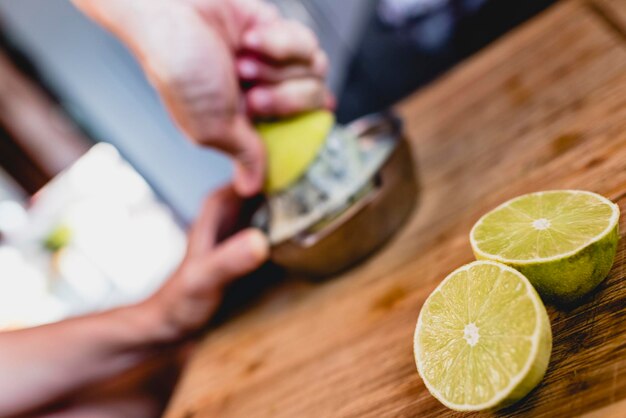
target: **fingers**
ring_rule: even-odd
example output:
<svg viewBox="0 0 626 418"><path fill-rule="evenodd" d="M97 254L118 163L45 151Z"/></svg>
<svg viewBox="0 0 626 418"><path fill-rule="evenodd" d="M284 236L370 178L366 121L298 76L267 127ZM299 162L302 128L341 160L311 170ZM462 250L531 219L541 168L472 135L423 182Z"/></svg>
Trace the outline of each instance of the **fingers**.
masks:
<svg viewBox="0 0 626 418"><path fill-rule="evenodd" d="M241 197L252 197L261 191L264 180L266 164L265 150L261 141L247 116L243 113L234 116L226 117L222 120L212 119L213 127L205 132L198 130L195 135L190 134L188 130L184 130L192 141L205 146L209 146L224 152L233 158L235 165L234 188ZM210 119L207 115L206 119Z"/></svg>
<svg viewBox="0 0 626 418"><path fill-rule="evenodd" d="M146 305L157 312L156 317L161 319L165 326L157 332L158 340L172 341L176 340L197 328L207 320L217 307L221 298L223 288L233 281L257 269L267 260L269 253L269 244L263 233L255 229L248 229L231 237L208 253L196 258L184 260L178 271L154 297L150 298Z"/></svg>
<svg viewBox="0 0 626 418"><path fill-rule="evenodd" d="M333 101L331 94L320 80L310 79L298 79L284 82L277 85L265 85L252 88L246 95L246 102L250 113L257 117L284 116L288 116L305 111L327 107Z"/></svg>
<svg viewBox="0 0 626 418"><path fill-rule="evenodd" d="M204 201L198 217L191 229L189 235L189 242L187 252L188 257L202 257L214 246L220 235L233 227L240 209L241 203L240 199L231 186L225 186L212 194Z"/></svg>
<svg viewBox="0 0 626 418"><path fill-rule="evenodd" d="M191 28L193 22L187 21L183 23L176 21L175 25L185 28L184 33L168 38L169 43L149 50L156 51L144 63L144 67L152 82L162 98L177 126L195 143L219 149L233 158L238 166L235 184L237 191L247 197L259 192L263 183L265 160L262 144L241 106L242 99L236 72L233 53L217 32L196 21L196 28Z"/></svg>
<svg viewBox="0 0 626 418"><path fill-rule="evenodd" d="M312 31L300 24L288 21L281 21L253 28L244 35L244 48L254 53L240 57L236 64L239 78L257 83L245 94L247 109L252 117L283 117L310 110L321 108L330 108L334 106L334 99L323 83L328 71L328 60L324 52L320 49L316 38Z"/></svg>
<svg viewBox="0 0 626 418"><path fill-rule="evenodd" d="M263 233L255 229L248 229L233 236L217 247L209 256L197 260L194 264L193 275L188 275L186 288L191 295L200 296L210 294L221 289L229 283L240 277L250 273L260 267L267 259L269 255L269 245L267 239Z"/></svg>
<svg viewBox="0 0 626 418"><path fill-rule="evenodd" d="M249 56L239 58L237 62L237 69L239 77L244 80L266 83L277 83L288 80L299 78L311 78L324 79L328 71L328 59L326 54L320 50L315 53L311 63L302 63L298 62L285 65L277 65Z"/></svg>
<svg viewBox="0 0 626 418"><path fill-rule="evenodd" d="M281 62L299 61L310 62L319 48L317 38L311 30L303 25L293 21L281 20L268 24L255 27L244 34L242 43L244 48L261 55L271 60Z"/></svg>
<svg viewBox="0 0 626 418"><path fill-rule="evenodd" d="M233 126L231 145L238 146L230 151L235 160L234 187L239 195L245 197L252 197L261 191L265 179L266 161L265 149L257 133L248 119L243 114Z"/></svg>

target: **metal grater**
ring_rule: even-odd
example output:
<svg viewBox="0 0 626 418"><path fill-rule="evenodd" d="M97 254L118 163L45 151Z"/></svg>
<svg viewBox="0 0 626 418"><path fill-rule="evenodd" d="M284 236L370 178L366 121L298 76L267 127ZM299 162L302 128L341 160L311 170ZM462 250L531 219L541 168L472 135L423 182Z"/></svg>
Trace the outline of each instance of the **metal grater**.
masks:
<svg viewBox="0 0 626 418"><path fill-rule="evenodd" d="M317 157L303 176L293 185L281 192L270 197L253 218L253 225L266 231L272 245L273 260L289 269L315 276L325 276L345 269L381 246L406 219L414 206L417 189L408 145L402 137L400 120L391 114L376 114L358 120L347 126L335 125ZM355 236L342 236L350 230L355 230Z"/></svg>

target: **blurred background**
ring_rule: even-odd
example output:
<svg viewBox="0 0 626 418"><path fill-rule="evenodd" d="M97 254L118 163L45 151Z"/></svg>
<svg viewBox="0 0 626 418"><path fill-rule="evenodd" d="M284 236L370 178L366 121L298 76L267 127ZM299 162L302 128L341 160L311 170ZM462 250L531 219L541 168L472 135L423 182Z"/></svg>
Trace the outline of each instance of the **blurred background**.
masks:
<svg viewBox="0 0 626 418"><path fill-rule="evenodd" d="M193 218L204 195L230 179L231 168L227 159L215 152L194 147L181 137L133 58L118 41L77 12L68 0L0 0L0 329L36 325L141 299L157 288L177 264L184 252L184 228ZM552 0L341 0L273 0L286 15L308 24L318 35L332 62L329 83L339 100L338 119L343 122L391 106L549 5Z"/></svg>

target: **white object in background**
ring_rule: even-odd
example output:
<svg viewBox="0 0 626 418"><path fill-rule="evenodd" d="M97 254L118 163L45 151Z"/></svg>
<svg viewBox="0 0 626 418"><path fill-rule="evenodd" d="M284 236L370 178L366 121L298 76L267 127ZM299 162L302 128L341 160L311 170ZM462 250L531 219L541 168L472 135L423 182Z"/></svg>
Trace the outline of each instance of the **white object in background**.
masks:
<svg viewBox="0 0 626 418"><path fill-rule="evenodd" d="M59 175L34 196L28 212L29 222L9 236L8 243L19 250L30 266L41 274L48 285L45 290L47 297L60 301L63 307L63 317L88 313L122 305L146 298L162 284L181 261L186 248L186 234L176 221L170 209L158 200L145 180L124 160L113 146L103 143L94 146L70 168ZM24 320L24 325L33 325L32 320ZM26 297L21 294L15 300L20 301ZM0 310L0 325L4 315Z"/></svg>
<svg viewBox="0 0 626 418"><path fill-rule="evenodd" d="M0 330L4 330L44 324L61 319L68 314L62 303L47 293L47 279L41 272L28 264L19 251L8 246L0 247Z"/></svg>
<svg viewBox="0 0 626 418"><path fill-rule="evenodd" d="M65 299L71 299L74 303L68 304L71 311L71 315L78 315L96 310L107 309L110 300L115 298L113 286L109 278L99 269L80 251L78 251L71 246L60 251L57 256L57 266L60 278L56 284L55 294L60 295L66 295Z"/></svg>
<svg viewBox="0 0 626 418"><path fill-rule="evenodd" d="M0 201L0 232L4 234L9 235L23 228L28 223L28 216L25 209L18 203L10 200Z"/></svg>
<svg viewBox="0 0 626 418"><path fill-rule="evenodd" d="M7 200L11 200L21 202L25 199L25 193L9 175L0 168L0 201Z"/></svg>

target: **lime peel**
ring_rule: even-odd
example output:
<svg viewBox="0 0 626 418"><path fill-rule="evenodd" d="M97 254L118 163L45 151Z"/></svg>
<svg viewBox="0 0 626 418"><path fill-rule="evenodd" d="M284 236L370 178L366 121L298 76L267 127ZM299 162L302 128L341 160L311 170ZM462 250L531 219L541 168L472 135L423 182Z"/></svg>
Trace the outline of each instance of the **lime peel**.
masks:
<svg viewBox="0 0 626 418"><path fill-rule="evenodd" d="M616 252L618 239L619 207L604 197L591 192L578 190L558 190L532 193L515 198L502 204L479 219L470 232L470 240L473 251L477 259L497 261L508 265L523 273L544 297L555 302L568 304L579 300L597 286L609 274ZM545 251L552 249L553 255L538 255L540 246ZM506 255L513 250L521 251L526 257ZM562 217L575 219L569 224L556 217L557 212ZM516 217L514 212L525 205L526 209ZM527 245L535 246L537 254L533 255ZM510 225L505 225L501 218L511 218ZM547 208L541 206L544 201L549 201L551 206ZM527 224L519 221L525 216L529 217ZM559 247L572 247L566 251L557 251ZM543 211L533 217L533 210Z"/></svg>
<svg viewBox="0 0 626 418"><path fill-rule="evenodd" d="M275 194L287 188L297 181L305 172L318 155L334 125L335 119L333 113L323 110L304 113L290 118L272 122L262 122L255 126L266 148L268 162L267 175L264 190L266 194Z"/></svg>

